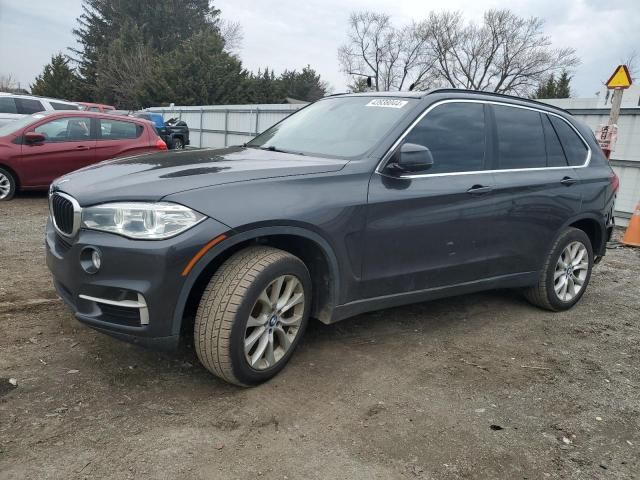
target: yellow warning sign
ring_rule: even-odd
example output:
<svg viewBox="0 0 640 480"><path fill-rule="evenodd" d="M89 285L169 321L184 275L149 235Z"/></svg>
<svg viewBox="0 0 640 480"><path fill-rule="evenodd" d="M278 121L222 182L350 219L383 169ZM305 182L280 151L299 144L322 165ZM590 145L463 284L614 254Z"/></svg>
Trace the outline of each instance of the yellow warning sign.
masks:
<svg viewBox="0 0 640 480"><path fill-rule="evenodd" d="M628 69L626 65L619 65L615 71L606 83L607 88L612 89L626 89L632 84L632 80Z"/></svg>

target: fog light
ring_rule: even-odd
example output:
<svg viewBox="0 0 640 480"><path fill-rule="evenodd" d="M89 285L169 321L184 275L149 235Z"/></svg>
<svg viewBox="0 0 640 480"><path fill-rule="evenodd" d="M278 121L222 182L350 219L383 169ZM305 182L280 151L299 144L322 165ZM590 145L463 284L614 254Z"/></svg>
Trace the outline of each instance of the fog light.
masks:
<svg viewBox="0 0 640 480"><path fill-rule="evenodd" d="M101 265L101 257L99 251L95 250L93 250L91 256L92 263L96 270L99 270Z"/></svg>
<svg viewBox="0 0 640 480"><path fill-rule="evenodd" d="M80 263L84 271L90 274L96 274L101 267L102 262L101 253L97 248L93 247L86 247L81 250L80 256Z"/></svg>

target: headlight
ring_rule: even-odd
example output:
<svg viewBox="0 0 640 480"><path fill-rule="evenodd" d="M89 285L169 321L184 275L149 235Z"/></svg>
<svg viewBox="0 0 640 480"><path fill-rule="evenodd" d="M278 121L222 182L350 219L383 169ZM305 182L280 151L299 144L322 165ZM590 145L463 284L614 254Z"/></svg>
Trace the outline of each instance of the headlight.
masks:
<svg viewBox="0 0 640 480"><path fill-rule="evenodd" d="M82 228L103 231L118 234L129 238L153 240L170 238L183 232L197 224L207 217L182 205L165 202L153 203L125 202L109 203L84 208L82 212Z"/></svg>

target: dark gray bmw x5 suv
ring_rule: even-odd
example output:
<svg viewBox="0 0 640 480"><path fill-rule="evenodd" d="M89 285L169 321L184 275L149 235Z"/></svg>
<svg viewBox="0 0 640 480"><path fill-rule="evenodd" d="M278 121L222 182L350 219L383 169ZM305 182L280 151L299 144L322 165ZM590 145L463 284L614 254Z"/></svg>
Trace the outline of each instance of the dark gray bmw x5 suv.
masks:
<svg viewBox="0 0 640 480"><path fill-rule="evenodd" d="M196 351L203 365L217 376L239 385L253 385L271 378L286 364L303 334L309 317L328 324L367 311L493 288L520 288L533 304L555 311L571 308L586 291L593 265L602 257L613 226L613 207L618 181L590 131L562 110L528 100L461 90L438 90L424 93L373 93L327 97L297 112L243 146L151 154L105 162L65 176L52 184L46 237L47 259L59 295L70 305L79 320L100 331L139 344L174 347L181 336L193 333Z"/></svg>

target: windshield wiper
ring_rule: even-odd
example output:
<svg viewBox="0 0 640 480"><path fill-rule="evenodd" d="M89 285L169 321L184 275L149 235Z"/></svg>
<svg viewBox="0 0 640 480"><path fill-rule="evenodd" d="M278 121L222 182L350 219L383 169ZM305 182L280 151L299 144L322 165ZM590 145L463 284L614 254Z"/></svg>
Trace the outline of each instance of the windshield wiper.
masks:
<svg viewBox="0 0 640 480"><path fill-rule="evenodd" d="M291 154L294 154L302 156L306 155L304 153L291 151L283 150L271 145L272 146L264 147L259 147L260 149L275 152Z"/></svg>

